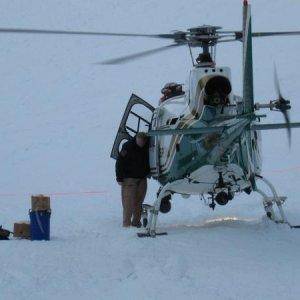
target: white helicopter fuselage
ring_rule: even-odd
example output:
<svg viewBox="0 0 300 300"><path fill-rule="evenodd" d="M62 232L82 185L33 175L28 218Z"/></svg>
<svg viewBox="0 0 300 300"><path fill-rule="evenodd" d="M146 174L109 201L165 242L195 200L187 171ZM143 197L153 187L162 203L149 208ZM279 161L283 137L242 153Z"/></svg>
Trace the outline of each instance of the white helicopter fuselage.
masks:
<svg viewBox="0 0 300 300"><path fill-rule="evenodd" d="M163 177L162 184L171 183L171 190L184 196L214 193L220 192L217 186L221 171L223 180L226 184L225 190L229 185L232 192L242 191L251 185L250 179L238 159L229 159L226 163L219 160L226 152L233 157L240 157L253 165L249 168L256 168L255 172L259 174L261 169L261 162L259 148L260 139L258 133L253 139L257 147L255 153L241 153L241 145L233 140L242 133L243 121L236 119L238 115L242 113L243 105L242 99L231 92L231 73L229 67L195 66L190 72L185 85L185 95L173 97L161 103L154 111L151 126L151 130L171 130L207 127L211 123L216 126L236 125L232 133L228 132L224 135L223 140L227 139L230 143L222 141L222 137L212 146L204 149L203 144L211 135L202 135L194 139L187 141L185 135L164 135L151 137L150 150L150 164L152 176L159 180ZM209 107L204 102L205 85L212 79L221 79L230 86L230 92L227 97L229 103L225 106ZM180 160L187 167L187 171L179 171ZM209 116L210 110L215 112L215 116ZM232 145L228 138L228 134L232 136ZM204 161L198 160L202 154ZM247 138L242 136L240 142Z"/></svg>

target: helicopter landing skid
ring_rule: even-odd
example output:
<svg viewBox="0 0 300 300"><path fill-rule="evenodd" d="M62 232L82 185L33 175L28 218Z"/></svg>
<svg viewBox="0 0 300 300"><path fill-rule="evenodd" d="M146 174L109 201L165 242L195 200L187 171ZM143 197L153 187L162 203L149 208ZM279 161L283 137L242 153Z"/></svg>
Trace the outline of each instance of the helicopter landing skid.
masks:
<svg viewBox="0 0 300 300"><path fill-rule="evenodd" d="M155 232L149 233L151 232L139 232L141 233L137 233L137 236L140 238L150 237L155 238L157 236L167 235L169 233L165 232L158 232L160 233Z"/></svg>
<svg viewBox="0 0 300 300"><path fill-rule="evenodd" d="M142 219L143 227L146 227L146 231L137 233L137 235L139 238L150 237L154 238L154 237L163 235L167 235L167 232L161 232L159 233L154 230L151 230L150 227L153 221L153 217L152 214L157 215L158 215L158 211L156 214L154 211L154 206L149 205L147 204L143 204L142 207ZM148 213L150 213L150 221L148 221ZM149 224L149 228L148 226Z"/></svg>
<svg viewBox="0 0 300 300"><path fill-rule="evenodd" d="M300 225L291 225L287 219L286 217L282 206L287 199L287 197L279 197L274 186L268 180L261 176L257 176L258 178L259 179L263 181L270 189L272 193L272 197L268 197L266 193L259 189L255 190L263 197L263 203L266 214L268 218L277 224L287 224L290 228L295 229L300 229ZM277 207L279 212L280 217L276 216L273 206L275 203Z"/></svg>
<svg viewBox="0 0 300 300"><path fill-rule="evenodd" d="M163 235L167 235L167 232L156 232L156 225L162 199L169 194L170 194L169 189L173 183L169 183L164 186L161 189L158 194L157 198L152 206L147 204L143 204L142 209L142 214L143 224L145 228L146 226L146 231L137 233L138 237L142 238L143 237L150 237L154 238L154 237ZM149 219L148 218L148 213L150 214Z"/></svg>
<svg viewBox="0 0 300 300"><path fill-rule="evenodd" d="M160 202L159 197L155 202L153 206L145 204L142 209L143 209L142 214L143 226L146 227L146 231L137 233L138 238L150 237L155 238L156 236L167 235L167 232L156 232L156 224L159 211L155 207L158 205L154 205L158 202L159 199L159 204L160 206ZM150 214L149 220L148 218L148 214Z"/></svg>

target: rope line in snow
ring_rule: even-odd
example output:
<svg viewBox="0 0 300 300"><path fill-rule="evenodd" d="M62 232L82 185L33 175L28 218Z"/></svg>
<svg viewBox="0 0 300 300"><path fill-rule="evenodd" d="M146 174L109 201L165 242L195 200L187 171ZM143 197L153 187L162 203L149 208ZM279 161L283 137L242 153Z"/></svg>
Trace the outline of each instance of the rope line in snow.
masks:
<svg viewBox="0 0 300 300"><path fill-rule="evenodd" d="M97 191L83 191L63 192L59 192L41 193L48 196L79 196L90 195L88 196L106 195L110 194L109 191L105 190L101 190ZM262 173L273 173L273 174L290 173L296 171L300 171L300 166L295 166L295 167L283 169L266 170ZM0 197L16 197L20 196L25 197L29 197L32 195L37 194L39 193L0 193Z"/></svg>
<svg viewBox="0 0 300 300"><path fill-rule="evenodd" d="M71 196L90 195L106 195L110 193L107 191L83 191L81 192L59 192L41 193L0 193L0 197L15 197L19 196L30 197L31 195L44 194L42 195L53 196Z"/></svg>

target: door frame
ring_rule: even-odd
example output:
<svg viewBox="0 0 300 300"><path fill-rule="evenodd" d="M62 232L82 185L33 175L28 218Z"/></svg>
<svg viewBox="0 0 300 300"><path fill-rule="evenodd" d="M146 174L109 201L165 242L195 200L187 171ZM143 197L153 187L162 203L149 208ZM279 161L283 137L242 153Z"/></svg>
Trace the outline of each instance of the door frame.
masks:
<svg viewBox="0 0 300 300"><path fill-rule="evenodd" d="M132 94L125 109L123 116L121 120L115 140L112 149L110 156L111 158L116 159L118 158L119 152L119 147L122 141L127 140L131 140L132 138L129 133L128 131L132 131L135 135L138 132L141 119L144 123L148 123L150 127L152 118L151 118L150 122L143 117L132 111L132 108L137 104L143 105L147 108L153 113L155 109L153 106L138 96L134 94ZM137 130L126 125L128 118L131 114L138 118L138 126Z"/></svg>

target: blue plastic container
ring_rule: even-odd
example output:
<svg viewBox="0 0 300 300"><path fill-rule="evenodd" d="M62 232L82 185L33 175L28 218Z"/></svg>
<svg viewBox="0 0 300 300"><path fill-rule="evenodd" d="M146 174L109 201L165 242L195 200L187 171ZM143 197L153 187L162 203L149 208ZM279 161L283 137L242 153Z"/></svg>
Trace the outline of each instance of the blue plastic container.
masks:
<svg viewBox="0 0 300 300"><path fill-rule="evenodd" d="M29 213L30 217L30 222L31 240L50 240L50 221L51 211L31 211L30 209Z"/></svg>

